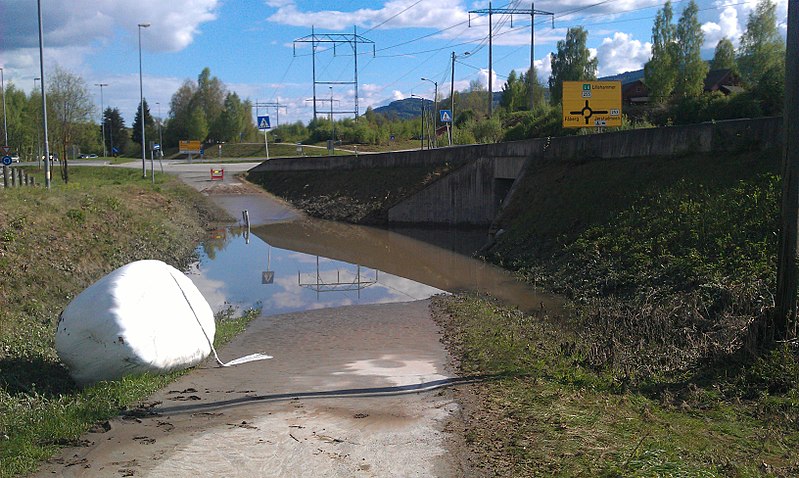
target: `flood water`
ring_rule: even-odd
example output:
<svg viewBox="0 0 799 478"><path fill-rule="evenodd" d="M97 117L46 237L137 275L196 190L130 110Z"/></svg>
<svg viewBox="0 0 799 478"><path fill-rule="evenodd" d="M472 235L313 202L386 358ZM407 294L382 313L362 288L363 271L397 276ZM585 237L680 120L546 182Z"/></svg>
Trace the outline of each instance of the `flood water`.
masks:
<svg viewBox="0 0 799 478"><path fill-rule="evenodd" d="M558 300L536 291L500 269L457 252L480 247L481 234L469 236L463 232L411 231L415 237L424 236L441 244L434 245L394 231L319 220L303 219L254 227L249 234L243 225L218 227L198 249L199 260L187 272L216 312L229 305L240 309L261 306L264 315L357 304L366 304L420 300L437 294L470 291L486 292L523 310L557 307ZM447 237L454 239L445 244Z"/></svg>

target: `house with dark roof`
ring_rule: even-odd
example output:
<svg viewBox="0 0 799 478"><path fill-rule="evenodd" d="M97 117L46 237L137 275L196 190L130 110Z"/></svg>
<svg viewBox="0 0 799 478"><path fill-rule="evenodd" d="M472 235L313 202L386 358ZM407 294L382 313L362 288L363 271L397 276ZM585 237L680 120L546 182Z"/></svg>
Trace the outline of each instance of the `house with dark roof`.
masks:
<svg viewBox="0 0 799 478"><path fill-rule="evenodd" d="M648 88L644 82L644 69L628 72L617 75L601 78L604 81L622 81L622 100L624 104L641 104L650 102L650 93ZM726 95L737 93L744 91L741 85L742 83L740 77L730 69L717 69L708 72L704 81L704 92L708 92L719 91Z"/></svg>

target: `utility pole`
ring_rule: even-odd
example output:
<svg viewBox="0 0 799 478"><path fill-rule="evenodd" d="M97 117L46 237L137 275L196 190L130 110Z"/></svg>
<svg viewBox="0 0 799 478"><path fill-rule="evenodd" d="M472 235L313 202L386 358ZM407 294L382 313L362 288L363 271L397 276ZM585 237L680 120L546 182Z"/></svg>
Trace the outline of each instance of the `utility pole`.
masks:
<svg viewBox="0 0 799 478"><path fill-rule="evenodd" d="M6 108L5 91L3 73L4 75L4 69L0 67L0 89L2 89L2 97L3 113L4 133L5 139L4 145L8 146L7 121Z"/></svg>
<svg viewBox="0 0 799 478"><path fill-rule="evenodd" d="M779 338L790 339L796 337L797 313L797 243L799 236L799 126L786 115L783 119L783 164L781 222L778 255L777 288L775 302L775 312L774 325ZM799 0L789 0L788 9L785 73L785 84L784 111L789 112L799 108L799 28Z"/></svg>
<svg viewBox="0 0 799 478"><path fill-rule="evenodd" d="M45 181L47 190L51 188L51 178L49 154L49 146L47 126L47 118L44 69L43 48L43 32L42 17L41 0L37 0L39 49L40 55L40 81L42 101L42 115L45 164Z"/></svg>
<svg viewBox="0 0 799 478"><path fill-rule="evenodd" d="M103 153L103 157L107 157L107 152L105 138L105 120L103 106L104 103L103 98L103 87L109 85L105 83L98 83L94 85L100 87L101 103L101 125L102 135Z"/></svg>
<svg viewBox="0 0 799 478"><path fill-rule="evenodd" d="M352 85L354 92L354 110L338 111L333 112L336 114L354 114L356 120L359 115L359 101L358 92L359 88L358 79L358 44L363 43L372 44L373 57L375 54L374 42L357 34L357 27L354 27L353 34L331 33L316 33L313 27L311 35L305 36L294 40L294 55L296 58L296 43L311 43L312 49L313 97L314 109L314 119L317 118L318 109L316 103L318 100L316 88L317 84L330 85ZM335 57L338 44L347 44L352 48L354 59L354 69L353 80L349 81L326 81L318 80L316 74L316 45L322 43L327 43L332 44L333 54Z"/></svg>
<svg viewBox="0 0 799 478"><path fill-rule="evenodd" d="M437 81L434 81L427 78L422 77L421 80L431 82L434 84L434 107L432 123L433 125L433 148L437 148L436 139L436 132L438 120L438 98L437 100L438 92L438 85Z"/></svg>
<svg viewBox="0 0 799 478"><path fill-rule="evenodd" d="M489 75L488 79L489 89L489 116L491 116L493 109L492 74L492 38L493 34L491 17L493 13L507 14L511 16L511 28L512 26L512 15L530 15L531 19L531 38L530 61L530 67L528 80L530 83L530 90L531 112L534 107L534 101L533 97L534 91L534 85L538 78L533 78L534 64L534 31L535 15L549 15L552 19L552 25L554 29L554 13L535 9L532 2L530 10L513 8L501 8L493 9L489 1L489 9L484 9L472 10L468 13L483 14L488 13L489 17Z"/></svg>

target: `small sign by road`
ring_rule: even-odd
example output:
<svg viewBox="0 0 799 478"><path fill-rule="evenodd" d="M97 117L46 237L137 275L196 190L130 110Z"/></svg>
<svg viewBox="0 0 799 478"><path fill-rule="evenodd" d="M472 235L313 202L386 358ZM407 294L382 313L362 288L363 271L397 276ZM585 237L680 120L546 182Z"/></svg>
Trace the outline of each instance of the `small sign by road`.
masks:
<svg viewBox="0 0 799 478"><path fill-rule="evenodd" d="M3 153L3 156L8 156L11 150L10 146L6 145L0 147Z"/></svg>
<svg viewBox="0 0 799 478"><path fill-rule="evenodd" d="M6 155L2 157L2 161L3 165L8 166L12 164L12 157L7 155Z"/></svg>
<svg viewBox="0 0 799 478"><path fill-rule="evenodd" d="M440 110L440 122L445 123L451 123L452 121L452 111L450 110Z"/></svg>
<svg viewBox="0 0 799 478"><path fill-rule="evenodd" d="M266 115L262 116L258 116L258 120L257 121L258 125L258 129L263 131L271 129L270 119L269 115Z"/></svg>

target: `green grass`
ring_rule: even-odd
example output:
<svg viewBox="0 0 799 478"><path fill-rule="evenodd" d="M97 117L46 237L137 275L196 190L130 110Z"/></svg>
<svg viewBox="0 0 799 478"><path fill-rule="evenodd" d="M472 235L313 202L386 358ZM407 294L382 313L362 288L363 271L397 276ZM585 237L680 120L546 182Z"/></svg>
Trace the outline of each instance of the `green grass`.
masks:
<svg viewBox="0 0 799 478"><path fill-rule="evenodd" d="M41 187L0 190L0 281L8 285L0 297L0 477L16 476L34 471L39 460L49 457L62 445L73 444L93 422L113 416L161 387L177 375L127 377L123 380L101 383L82 390L75 387L53 349L55 326L60 311L85 287L117 267L139 259L159 259L180 268L189 263L199 240L205 234L203 226L208 221L225 219L224 214L209 204L195 191L171 177L157 177L155 186L140 178L136 170L82 167L70 169L70 183L62 184L56 168L51 191ZM224 311L219 317L217 340L227 340L252 318L252 313L245 313L242 319L231 320L231 311ZM45 184L41 175L36 183Z"/></svg>
<svg viewBox="0 0 799 478"><path fill-rule="evenodd" d="M473 464L486 476L530 477L534 476L727 477L765 476L771 471L777 476L795 476L799 471L799 433L795 412L786 419L786 400L777 400L781 405L768 407L769 399L727 400L712 387L686 386L680 393L622 386L609 374L586 367L579 346L579 336L563 326L561 317L541 315L533 317L479 297L438 298L434 310L445 331L445 340L464 373L493 377L459 394L464 408L466 445L477 458Z"/></svg>

